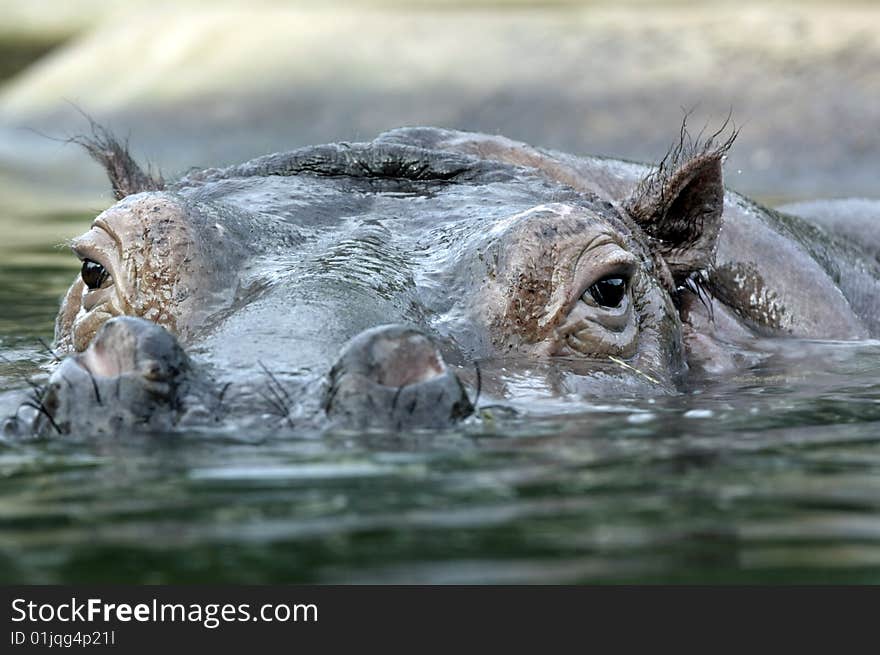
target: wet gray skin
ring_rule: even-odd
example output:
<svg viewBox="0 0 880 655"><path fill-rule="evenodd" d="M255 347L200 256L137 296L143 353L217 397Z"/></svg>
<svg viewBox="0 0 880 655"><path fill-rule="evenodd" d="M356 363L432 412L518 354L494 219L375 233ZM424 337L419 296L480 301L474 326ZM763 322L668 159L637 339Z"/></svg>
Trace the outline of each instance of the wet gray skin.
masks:
<svg viewBox="0 0 880 655"><path fill-rule="evenodd" d="M817 224L830 233L846 238L862 247L876 258L880 260L880 231L876 228L880 220L880 200L863 198L849 198L847 199L821 200L800 202L778 207L779 211L803 217Z"/></svg>
<svg viewBox="0 0 880 655"><path fill-rule="evenodd" d="M721 162L729 143L680 143L659 169L607 159L583 158L536 149L503 138L426 128L391 131L370 143L321 146L260 158L239 166L194 172L167 186L146 176L102 133L96 142L120 201L97 218L90 230L71 244L85 265L62 304L56 327L56 348L72 355L52 375L69 372L70 384L51 385L32 424L44 431L48 413L60 432L89 432L143 425L159 430L203 420L241 426L327 426L392 429L447 426L472 414L480 377L483 400L533 412L610 397L676 392L690 368L721 372L746 362L759 337L788 335L850 339L878 336L879 265L866 251L803 220L764 209L722 188ZM199 374L189 365L187 385L170 388L157 405L142 376L119 400L124 409L107 417L91 390L96 380L81 365L99 342L96 332L124 315L155 322L201 366ZM176 370L184 355L175 346L143 355L138 341L133 356ZM187 388L201 388L198 412L182 409Z"/></svg>

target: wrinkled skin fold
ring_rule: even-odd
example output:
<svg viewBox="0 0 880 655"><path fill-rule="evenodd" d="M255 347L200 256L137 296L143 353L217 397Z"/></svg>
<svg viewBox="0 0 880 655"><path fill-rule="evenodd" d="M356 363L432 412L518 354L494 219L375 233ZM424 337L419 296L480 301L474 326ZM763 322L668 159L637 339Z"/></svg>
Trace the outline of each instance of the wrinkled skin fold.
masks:
<svg viewBox="0 0 880 655"><path fill-rule="evenodd" d="M589 403L592 398L674 393L691 370L720 373L743 365L757 338L793 336L852 340L880 335L880 270L875 256L852 238L830 233L802 219L762 208L722 187L722 160L733 139L694 141L682 129L681 140L658 167L545 151L499 137L428 128L407 128L389 132L368 143L325 145L267 156L230 168L200 170L167 184L144 173L105 131L83 141L107 169L119 201L96 218L90 229L70 244L83 267L64 299L56 323L56 348L67 356L51 374L48 384L6 423L7 434L115 433L134 430L163 431L203 424L297 429L303 426L392 430L447 427L474 414L478 400L534 409L542 397Z"/></svg>

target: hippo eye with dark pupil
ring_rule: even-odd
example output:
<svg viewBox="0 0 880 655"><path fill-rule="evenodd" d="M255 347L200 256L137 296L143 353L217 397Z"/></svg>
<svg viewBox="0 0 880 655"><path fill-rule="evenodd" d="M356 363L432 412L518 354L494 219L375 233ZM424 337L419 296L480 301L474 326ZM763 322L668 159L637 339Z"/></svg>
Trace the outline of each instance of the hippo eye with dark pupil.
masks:
<svg viewBox="0 0 880 655"><path fill-rule="evenodd" d="M92 290L100 288L109 277L109 275L104 267L96 262L87 259L83 261L81 272L82 279L88 288Z"/></svg>
<svg viewBox="0 0 880 655"><path fill-rule="evenodd" d="M594 284L588 289L588 293L598 305L610 308L615 308L620 305L626 292L626 281L618 277L609 277L601 280Z"/></svg>

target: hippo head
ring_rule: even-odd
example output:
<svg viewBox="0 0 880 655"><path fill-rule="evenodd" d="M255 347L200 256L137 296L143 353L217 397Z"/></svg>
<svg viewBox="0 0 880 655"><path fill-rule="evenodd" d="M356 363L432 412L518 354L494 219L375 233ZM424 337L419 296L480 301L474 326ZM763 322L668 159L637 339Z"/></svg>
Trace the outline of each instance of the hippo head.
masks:
<svg viewBox="0 0 880 655"><path fill-rule="evenodd" d="M88 232L71 243L83 269L65 297L55 328L58 349L85 353L59 368L84 381L97 373L90 364L102 325L126 315L151 321L208 357L211 364L245 377L272 363L281 380L308 379L314 370L325 375L324 414L338 424L398 428L447 425L473 412L472 404L444 355L461 365L479 361L523 362L546 378L561 379L564 390L586 394L611 389L606 373L669 390L686 367L680 314L684 288L696 289L702 271L711 266L723 205L721 161L727 146L678 149L624 199L584 191L553 179L534 167L482 159L414 143L395 143L381 138L371 143L321 146L268 156L234 167L194 172L165 190L125 160L107 166L120 201L97 218ZM290 422L292 399L281 389L274 396L279 416ZM50 394L46 401L62 408L63 402ZM258 291L238 296L246 284Z"/></svg>
<svg viewBox="0 0 880 655"><path fill-rule="evenodd" d="M165 431L182 422L201 421L211 413L215 396L210 383L197 371L172 334L152 322L132 317L116 317L105 321L84 352L65 358L52 373L45 387L32 403L25 404L6 428L39 435L68 434L115 435L121 431Z"/></svg>

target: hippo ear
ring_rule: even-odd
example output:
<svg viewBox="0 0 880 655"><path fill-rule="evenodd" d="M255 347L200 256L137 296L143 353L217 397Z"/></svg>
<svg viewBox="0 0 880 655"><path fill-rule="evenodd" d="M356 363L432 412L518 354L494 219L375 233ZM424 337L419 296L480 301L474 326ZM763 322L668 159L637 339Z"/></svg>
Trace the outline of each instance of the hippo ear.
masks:
<svg viewBox="0 0 880 655"><path fill-rule="evenodd" d="M85 148L89 155L105 169L112 187L115 199L120 200L129 195L146 191L163 190L164 182L161 176L154 177L149 170L145 172L135 161L129 152L127 141L121 142L106 129L89 118L92 135L73 137L71 141Z"/></svg>
<svg viewBox="0 0 880 655"><path fill-rule="evenodd" d="M655 172L642 181L623 206L649 237L652 251L665 261L676 284L695 271L706 269L713 264L717 237L720 230L724 199L722 175L722 161L736 134L719 146L713 145L713 138L702 144L691 141L683 129L681 142L668 153Z"/></svg>

